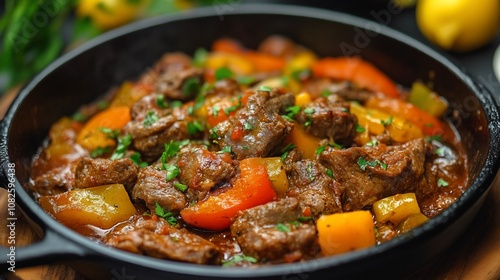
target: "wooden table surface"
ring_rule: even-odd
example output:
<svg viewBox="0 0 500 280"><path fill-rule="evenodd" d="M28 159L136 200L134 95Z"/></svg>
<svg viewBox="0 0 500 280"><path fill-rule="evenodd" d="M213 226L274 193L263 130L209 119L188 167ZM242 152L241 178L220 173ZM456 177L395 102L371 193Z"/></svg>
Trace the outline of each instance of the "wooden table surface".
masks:
<svg viewBox="0 0 500 280"><path fill-rule="evenodd" d="M489 280L500 280L500 175L496 180L481 209L469 228L463 234L452 248L443 253L437 260L415 272L410 272L406 279L447 279L476 280L480 279ZM50 264L29 268L17 269L15 273L1 271L0 275L4 275L8 279L24 279L28 280L47 279L61 280L86 279L69 267L57 264ZM23 217L19 213L16 225L16 246L22 246L35 242L39 239L27 224ZM7 239L7 196L5 190L0 189L0 241L5 247ZM15 93L9 93L0 102L0 118L4 114L6 106L12 99Z"/></svg>

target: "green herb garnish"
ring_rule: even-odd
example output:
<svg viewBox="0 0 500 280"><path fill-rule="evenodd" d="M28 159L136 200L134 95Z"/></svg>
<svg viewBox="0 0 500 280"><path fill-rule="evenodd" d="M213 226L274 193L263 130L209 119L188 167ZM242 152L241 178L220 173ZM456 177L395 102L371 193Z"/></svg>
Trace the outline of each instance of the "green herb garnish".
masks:
<svg viewBox="0 0 500 280"><path fill-rule="evenodd" d="M230 69L226 67L220 67L222 68L218 68L215 72L215 77L216 81L218 81L224 79L229 79L234 77L234 74L231 69Z"/></svg>
<svg viewBox="0 0 500 280"><path fill-rule="evenodd" d="M91 158L95 158L104 154L108 153L110 151L110 147L99 147L95 149L89 154Z"/></svg>
<svg viewBox="0 0 500 280"><path fill-rule="evenodd" d="M168 107L168 103L166 102L165 97L164 95L158 95L156 99L156 102L157 106L163 109L167 108Z"/></svg>
<svg viewBox="0 0 500 280"><path fill-rule="evenodd" d="M438 187L445 187L449 185L449 183L443 179L441 178L439 178L437 182Z"/></svg>
<svg viewBox="0 0 500 280"><path fill-rule="evenodd" d="M203 132L205 128L204 127L199 121L196 120L192 122L188 122L187 125L188 134L191 135L193 135L199 132Z"/></svg>
<svg viewBox="0 0 500 280"><path fill-rule="evenodd" d="M177 224L177 220L172 212L168 212L164 210L162 206L157 202L156 203L155 210L155 214L159 217L160 217L166 220L169 224L173 225L173 226Z"/></svg>
<svg viewBox="0 0 500 280"><path fill-rule="evenodd" d="M154 124L155 122L159 120L159 118L156 114L155 112L150 110L151 111L148 111L146 116L143 122L144 126L147 127L148 127Z"/></svg>
<svg viewBox="0 0 500 280"><path fill-rule="evenodd" d="M200 68L204 67L206 61L208 56L208 52L206 49L202 48L197 48L193 56L192 64L197 67L201 67Z"/></svg>
<svg viewBox="0 0 500 280"><path fill-rule="evenodd" d="M284 162L290 151L296 148L296 145L295 145L291 143L290 143L287 145L283 148L282 148L280 152L282 153L281 157L281 161Z"/></svg>
<svg viewBox="0 0 500 280"><path fill-rule="evenodd" d="M185 81L182 87L182 92L183 94L188 96L197 94L199 92L200 88L201 87L199 78L195 77L191 77Z"/></svg>
<svg viewBox="0 0 500 280"><path fill-rule="evenodd" d="M385 120L382 120L380 121L383 126L386 127L390 125L391 123L392 125L393 120L393 116L390 116L389 119Z"/></svg>
<svg viewBox="0 0 500 280"><path fill-rule="evenodd" d="M143 168L149 165L148 162L145 162L141 160L141 154L138 152L134 152L129 158L137 165L141 168Z"/></svg>
<svg viewBox="0 0 500 280"><path fill-rule="evenodd" d="M282 223L278 223L276 226L276 228L278 231L285 232L290 232L290 228L284 224Z"/></svg>
<svg viewBox="0 0 500 280"><path fill-rule="evenodd" d="M184 184L176 182L175 181L174 185L176 188L182 192L185 192L187 190L188 186Z"/></svg>
<svg viewBox="0 0 500 280"><path fill-rule="evenodd" d="M129 134L117 138L119 139L118 140L118 143L116 148L110 159L114 160L123 158L127 149L130 145L132 142L132 136Z"/></svg>
<svg viewBox="0 0 500 280"><path fill-rule="evenodd" d="M362 133L366 131L367 130L363 127L358 123L357 122L356 127L355 129L357 133Z"/></svg>
<svg viewBox="0 0 500 280"><path fill-rule="evenodd" d="M246 261L252 263L256 263L257 261L258 260L253 257L244 255L235 255L227 261L225 260L222 261L222 266L227 267L233 266L234 265L243 261Z"/></svg>

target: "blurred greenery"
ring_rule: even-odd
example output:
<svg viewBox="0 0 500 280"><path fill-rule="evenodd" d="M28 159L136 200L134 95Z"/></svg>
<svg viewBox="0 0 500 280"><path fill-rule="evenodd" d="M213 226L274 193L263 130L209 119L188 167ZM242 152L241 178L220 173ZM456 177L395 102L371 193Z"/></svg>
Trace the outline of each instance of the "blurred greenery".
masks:
<svg viewBox="0 0 500 280"><path fill-rule="evenodd" d="M83 2L87 1L102 9L105 1L99 0L5 0L5 6L0 8L0 96L10 89L25 82L42 70L66 50L94 37L104 32L91 18L78 15L76 10ZM133 19L137 19L175 12L197 6L224 3L224 0L213 1L209 0L147 0L147 7ZM121 0L130 4L142 0Z"/></svg>

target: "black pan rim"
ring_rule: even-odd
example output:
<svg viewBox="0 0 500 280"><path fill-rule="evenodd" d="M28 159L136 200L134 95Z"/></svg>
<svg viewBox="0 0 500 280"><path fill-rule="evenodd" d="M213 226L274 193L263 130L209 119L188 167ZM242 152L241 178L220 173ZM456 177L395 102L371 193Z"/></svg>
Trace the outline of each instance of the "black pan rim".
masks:
<svg viewBox="0 0 500 280"><path fill-rule="evenodd" d="M224 268L182 263L155 259L128 253L98 244L85 237L78 234L61 224L45 213L20 184L16 183L17 194L23 205L23 209L32 217L49 230L56 232L70 241L92 250L92 254L102 254L117 260L163 271L196 276L233 277L243 278L259 276L270 276L283 275L292 271L297 271L297 264L286 264L256 269ZM495 176L499 166L499 157L492 149L498 146L498 140L492 137L488 157L480 174L464 194L450 207L438 216L421 227L414 230L409 234L375 247L338 256L318 259L300 264L302 271L307 271L340 265L375 255L379 255L411 242L415 242L445 228L447 224L454 221L483 195L488 189ZM200 8L181 14L164 16L144 20L109 32L63 55L44 70L25 86L10 107L3 121L5 142L17 109L29 93L48 75L63 64L70 62L73 58L90 49L118 37L153 26L167 24L172 21L187 20L199 17L209 17L218 16L214 8ZM253 14L276 14L288 16L305 17L334 21L356 27L364 28L370 21L341 13L313 8L297 7L289 5L261 4L242 4L235 10L224 15ZM380 26L380 34L412 47L438 61L461 79L476 95L480 86L476 85L470 77L454 62L414 39L384 26ZM487 90L483 96L477 96L483 107L493 106L492 111L494 115L488 114L490 132L498 137L498 103Z"/></svg>

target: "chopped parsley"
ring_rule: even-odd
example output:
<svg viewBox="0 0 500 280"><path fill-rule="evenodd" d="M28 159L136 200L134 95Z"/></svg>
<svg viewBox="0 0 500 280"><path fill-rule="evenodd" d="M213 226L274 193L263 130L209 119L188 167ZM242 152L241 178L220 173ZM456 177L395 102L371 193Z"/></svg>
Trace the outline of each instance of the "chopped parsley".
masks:
<svg viewBox="0 0 500 280"><path fill-rule="evenodd" d="M383 126L386 127L390 125L391 123L392 125L393 120L393 116L391 116L386 120L382 120L380 121Z"/></svg>
<svg viewBox="0 0 500 280"><path fill-rule="evenodd" d="M437 182L438 187L445 187L449 185L449 183L443 179L441 178L439 178Z"/></svg>
<svg viewBox="0 0 500 280"><path fill-rule="evenodd" d="M157 201L156 203L155 210L155 214L159 217L160 217L166 220L169 224L173 225L173 226L177 224L177 220L172 212L166 211L163 208Z"/></svg>
<svg viewBox="0 0 500 280"><path fill-rule="evenodd" d="M299 222L307 222L313 219L312 218L311 216L300 216L298 219Z"/></svg>
<svg viewBox="0 0 500 280"><path fill-rule="evenodd" d="M220 111L220 107L216 105L217 106L212 107L212 115L214 118L217 117Z"/></svg>
<svg viewBox="0 0 500 280"><path fill-rule="evenodd" d="M105 134L106 134L107 137L111 139L115 139L119 137L120 131L116 129L114 130L110 128L104 127L100 127L99 130Z"/></svg>
<svg viewBox="0 0 500 280"><path fill-rule="evenodd" d="M159 120L159 118L156 114L155 112L150 110L151 111L148 111L146 116L143 122L144 126L148 127L152 125Z"/></svg>
<svg viewBox="0 0 500 280"><path fill-rule="evenodd" d="M116 148L110 159L114 160L123 158L127 149L130 145L132 142L132 136L129 134L128 134L118 138L118 143Z"/></svg>
<svg viewBox="0 0 500 280"><path fill-rule="evenodd" d="M334 175L332 170L328 168L326 170L326 175L331 178L334 179Z"/></svg>
<svg viewBox="0 0 500 280"><path fill-rule="evenodd" d="M432 136L427 136L425 139L429 142L435 141L442 142L442 140L443 140L441 135L434 135Z"/></svg>
<svg viewBox="0 0 500 280"><path fill-rule="evenodd" d="M219 152L220 153L231 153L231 146L226 146L222 148Z"/></svg>
<svg viewBox="0 0 500 280"><path fill-rule="evenodd" d="M330 90L326 89L325 89L321 92L321 96L326 98L327 97L333 94Z"/></svg>
<svg viewBox="0 0 500 280"><path fill-rule="evenodd" d="M224 109L224 112L226 116L229 116L231 112L234 112L239 109L242 104L241 99L242 98L238 98L238 103L235 105L228 107Z"/></svg>
<svg viewBox="0 0 500 280"><path fill-rule="evenodd" d="M176 187L179 191L184 192L187 190L188 186L184 184L176 182L174 182L174 187Z"/></svg>
<svg viewBox="0 0 500 280"><path fill-rule="evenodd" d="M216 127L215 127L211 129L210 128L209 133L210 133L209 138L210 139L214 140L215 139L219 139L220 136L218 135Z"/></svg>
<svg viewBox="0 0 500 280"><path fill-rule="evenodd" d="M260 91L264 91L269 92L272 90L269 86L260 86L258 90Z"/></svg>
<svg viewBox="0 0 500 280"><path fill-rule="evenodd" d="M208 56L208 52L206 49L202 48L198 48L193 55L193 57L192 64L197 67L204 67L206 61Z"/></svg>
<svg viewBox="0 0 500 280"><path fill-rule="evenodd" d="M239 84L244 85L249 85L255 82L255 78L250 76L241 76L236 79Z"/></svg>
<svg viewBox="0 0 500 280"><path fill-rule="evenodd" d="M286 115L283 115L282 117L289 121L293 122L294 121L294 117L300 112L301 108L301 106L296 105L294 106L290 106L285 109Z"/></svg>
<svg viewBox="0 0 500 280"><path fill-rule="evenodd" d="M107 108L109 104L108 102L103 100L104 101L99 101L97 104L98 109L103 110Z"/></svg>
<svg viewBox="0 0 500 280"><path fill-rule="evenodd" d="M81 113L76 113L72 115L72 119L75 121L79 122L83 122L87 120L87 116L85 114Z"/></svg>
<svg viewBox="0 0 500 280"><path fill-rule="evenodd" d="M246 130L250 130L254 129L253 125L249 122L247 121L245 121L244 125L244 129Z"/></svg>
<svg viewBox="0 0 500 280"><path fill-rule="evenodd" d="M188 122L187 125L188 134L191 135L193 135L199 132L203 132L205 128L204 128L203 124L202 124L197 120L196 120L192 122Z"/></svg>
<svg viewBox="0 0 500 280"><path fill-rule="evenodd" d="M168 107L168 103L166 102L165 97L164 95L158 95L156 99L156 105L161 108L164 109Z"/></svg>
<svg viewBox="0 0 500 280"><path fill-rule="evenodd" d="M285 232L290 232L290 228L284 224L282 223L278 223L276 226L276 228L278 231Z"/></svg>
<svg viewBox="0 0 500 280"><path fill-rule="evenodd" d="M307 173L309 177L309 179L311 182L315 180L315 178L312 173L312 163L309 162L306 169Z"/></svg>
<svg viewBox="0 0 500 280"><path fill-rule="evenodd" d="M204 96L200 94L200 95L197 96L195 100L194 105L189 107L188 109L188 113L189 115L193 115L194 111L198 110L203 107L204 102L205 100Z"/></svg>
<svg viewBox="0 0 500 280"><path fill-rule="evenodd" d="M373 139L371 140L365 144L367 147L374 147L379 145L379 142L377 140Z"/></svg>
<svg viewBox="0 0 500 280"><path fill-rule="evenodd" d="M257 262L257 259L253 257L244 255L234 255L233 257L228 260L223 260L222 262L222 266L227 267L229 267L241 262L246 261L246 262L255 263Z"/></svg>
<svg viewBox="0 0 500 280"><path fill-rule="evenodd" d="M177 177L180 171L178 167L174 165L166 163L162 165L163 167L166 171L166 180L167 182L172 180L173 179Z"/></svg>
<svg viewBox="0 0 500 280"><path fill-rule="evenodd" d="M355 129L357 133L362 133L366 131L367 130L363 127L358 123L357 122L356 127Z"/></svg>
<svg viewBox="0 0 500 280"><path fill-rule="evenodd" d="M182 93L185 95L189 96L197 94L200 90L201 87L199 78L195 77L191 77L185 81L182 87Z"/></svg>
<svg viewBox="0 0 500 280"><path fill-rule="evenodd" d="M183 106L183 102L178 100L174 100L176 101L172 101L170 104L170 107L173 108L179 108Z"/></svg>
<svg viewBox="0 0 500 280"><path fill-rule="evenodd" d="M110 151L110 147L99 147L90 152L90 156L91 158L95 158L104 154L108 153Z"/></svg>
<svg viewBox="0 0 500 280"><path fill-rule="evenodd" d="M387 164L386 164L381 161L377 159L373 161L368 161L362 157L360 157L357 162L358 165L363 171L366 170L366 167L375 167L379 164L381 168L385 170L387 169Z"/></svg>
<svg viewBox="0 0 500 280"><path fill-rule="evenodd" d="M443 157L445 155L445 151L444 147L440 147L434 150L434 154L438 155L439 157Z"/></svg>
<svg viewBox="0 0 500 280"><path fill-rule="evenodd" d="M292 78L298 81L303 81L307 79L312 75L312 71L308 68L304 68L306 69L299 69L292 72L291 75Z"/></svg>
<svg viewBox="0 0 500 280"><path fill-rule="evenodd" d="M222 68L218 68L215 72L215 77L216 81L220 81L218 80L233 78L234 76L234 72L233 74L232 70L227 67L220 67Z"/></svg>
<svg viewBox="0 0 500 280"><path fill-rule="evenodd" d="M285 146L285 147L281 149L281 154L282 152L281 158L282 162L284 162L290 151L296 148L296 145L295 145L291 143L289 143L289 144Z"/></svg>
<svg viewBox="0 0 500 280"><path fill-rule="evenodd" d="M328 146L338 149L342 149L343 147L343 146L334 142L329 142L328 144L324 145L321 146L316 149L316 154L321 154L326 148Z"/></svg>
<svg viewBox="0 0 500 280"><path fill-rule="evenodd" d="M143 168L149 165L148 162L145 162L141 160L141 154L138 152L134 152L129 158L137 165L141 168Z"/></svg>

